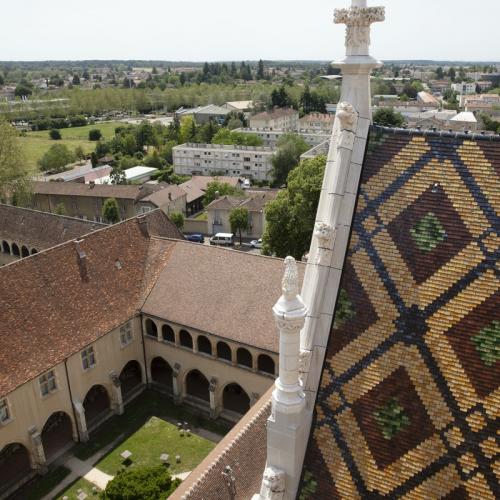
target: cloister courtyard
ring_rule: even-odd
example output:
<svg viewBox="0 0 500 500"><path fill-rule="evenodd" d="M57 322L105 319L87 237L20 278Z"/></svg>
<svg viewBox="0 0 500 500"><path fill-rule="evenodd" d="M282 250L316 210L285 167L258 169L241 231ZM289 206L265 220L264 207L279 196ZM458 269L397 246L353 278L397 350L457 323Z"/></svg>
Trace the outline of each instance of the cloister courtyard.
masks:
<svg viewBox="0 0 500 500"><path fill-rule="evenodd" d="M232 426L226 421L220 420L215 421L184 406L175 406L169 396L156 390L148 389L140 394L127 405L123 415L114 415L92 432L88 442L75 444L53 462L45 475L36 477L11 498L18 500L60 499L67 497L72 500L82 491L91 498L98 494L106 480L113 477L122 469L140 466L153 466L163 463L160 457L165 454L170 455L166 466L171 474L183 478L202 461ZM48 433L50 445L46 447L50 455L71 441L71 425L66 423L63 416L55 418ZM18 449L8 457L13 471L17 472L30 465ZM102 392L97 389L94 395L96 417L104 405ZM124 460L121 455L126 450L132 454L129 460Z"/></svg>

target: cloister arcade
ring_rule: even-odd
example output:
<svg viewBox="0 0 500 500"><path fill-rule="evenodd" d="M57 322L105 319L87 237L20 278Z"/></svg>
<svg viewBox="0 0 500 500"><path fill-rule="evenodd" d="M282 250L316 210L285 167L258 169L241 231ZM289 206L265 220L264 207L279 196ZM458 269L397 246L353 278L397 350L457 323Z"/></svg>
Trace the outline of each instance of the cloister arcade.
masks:
<svg viewBox="0 0 500 500"><path fill-rule="evenodd" d="M25 245L17 242L13 242L5 240L2 240L0 248L1 253L13 256L13 257L22 258L38 253L38 251L35 247L30 249L28 245Z"/></svg>

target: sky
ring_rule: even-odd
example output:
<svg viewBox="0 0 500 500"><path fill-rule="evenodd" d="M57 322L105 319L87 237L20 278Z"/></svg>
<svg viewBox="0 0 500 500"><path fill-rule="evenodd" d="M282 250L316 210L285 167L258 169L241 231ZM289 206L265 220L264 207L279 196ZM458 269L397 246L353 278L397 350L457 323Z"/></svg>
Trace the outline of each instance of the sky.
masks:
<svg viewBox="0 0 500 500"><path fill-rule="evenodd" d="M333 25L333 9L350 5L350 0L120 0L25 0L21 2L0 0L0 60L46 60L125 59L183 61L283 60L335 60L344 54L344 26ZM467 0L368 0L368 5L386 5L386 23L373 25L371 54L383 60L414 59L500 61L500 39L498 35L500 12L500 0L478 0L472 3Z"/></svg>

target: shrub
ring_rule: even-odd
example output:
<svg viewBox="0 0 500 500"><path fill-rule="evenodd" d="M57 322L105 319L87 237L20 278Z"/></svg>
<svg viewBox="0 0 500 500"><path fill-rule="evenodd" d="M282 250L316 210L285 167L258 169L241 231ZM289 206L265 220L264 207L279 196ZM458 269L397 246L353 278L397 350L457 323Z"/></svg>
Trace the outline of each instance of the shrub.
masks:
<svg viewBox="0 0 500 500"><path fill-rule="evenodd" d="M184 217L182 213L178 212L172 212L169 217L174 224L179 230L182 230L184 226Z"/></svg>
<svg viewBox="0 0 500 500"><path fill-rule="evenodd" d="M102 134L100 130L98 129L91 129L89 132L88 139L89 137L89 141L98 141L102 138Z"/></svg>
<svg viewBox="0 0 500 500"><path fill-rule="evenodd" d="M57 129L51 129L49 133L49 137L53 140L61 140L62 138L60 131Z"/></svg>
<svg viewBox="0 0 500 500"><path fill-rule="evenodd" d="M138 467L119 472L112 481L109 482L105 490L100 497L105 500L162 500L169 497L181 482L179 479L172 480L170 475L163 465L149 467Z"/></svg>

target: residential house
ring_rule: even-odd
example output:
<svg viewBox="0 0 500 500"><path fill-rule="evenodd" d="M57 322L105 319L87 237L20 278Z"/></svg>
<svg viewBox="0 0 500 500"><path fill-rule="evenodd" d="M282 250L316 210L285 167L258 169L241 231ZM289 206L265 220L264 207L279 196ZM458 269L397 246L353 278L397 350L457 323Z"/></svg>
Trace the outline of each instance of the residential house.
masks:
<svg viewBox="0 0 500 500"><path fill-rule="evenodd" d="M55 213L59 206L63 207L66 215L92 221L102 222L102 208L106 199L113 198L117 200L122 220L130 218L138 214L144 213L160 207L165 213L178 212L185 213L186 193L177 186L164 184L153 185L149 184L139 185L100 185L92 183L86 184L75 182L34 182L31 207L45 212Z"/></svg>
<svg viewBox="0 0 500 500"><path fill-rule="evenodd" d="M208 222L208 230L210 234L223 233L231 233L230 214L233 209L238 208L245 208L249 211L248 229L242 232L242 236L249 239L256 239L261 238L264 232L266 224L264 209L267 203L275 199L279 191L267 189L256 191L254 190L245 192L245 197L229 196L223 196L216 199L207 206Z"/></svg>
<svg viewBox="0 0 500 500"><path fill-rule="evenodd" d="M438 108L440 107L440 104L437 98L435 97L430 93L425 91L418 92L416 101L426 106Z"/></svg>
<svg viewBox="0 0 500 500"><path fill-rule="evenodd" d="M333 115L326 113L325 114L319 113L312 113L300 118L299 123L300 129L322 132L321 133L331 134L335 117Z"/></svg>
<svg viewBox="0 0 500 500"><path fill-rule="evenodd" d="M257 128L282 129L289 130L297 130L299 127L299 112L290 108L277 108L271 111L259 113L250 118L250 128Z"/></svg>
<svg viewBox="0 0 500 500"><path fill-rule="evenodd" d="M204 209L203 201L208 184L212 182L217 181L224 184L228 184L234 187L240 187L242 184L242 180L237 177L221 176L217 177L207 176L202 176L194 175L187 181L179 185L179 188L186 192L186 216L188 217L197 213Z"/></svg>

